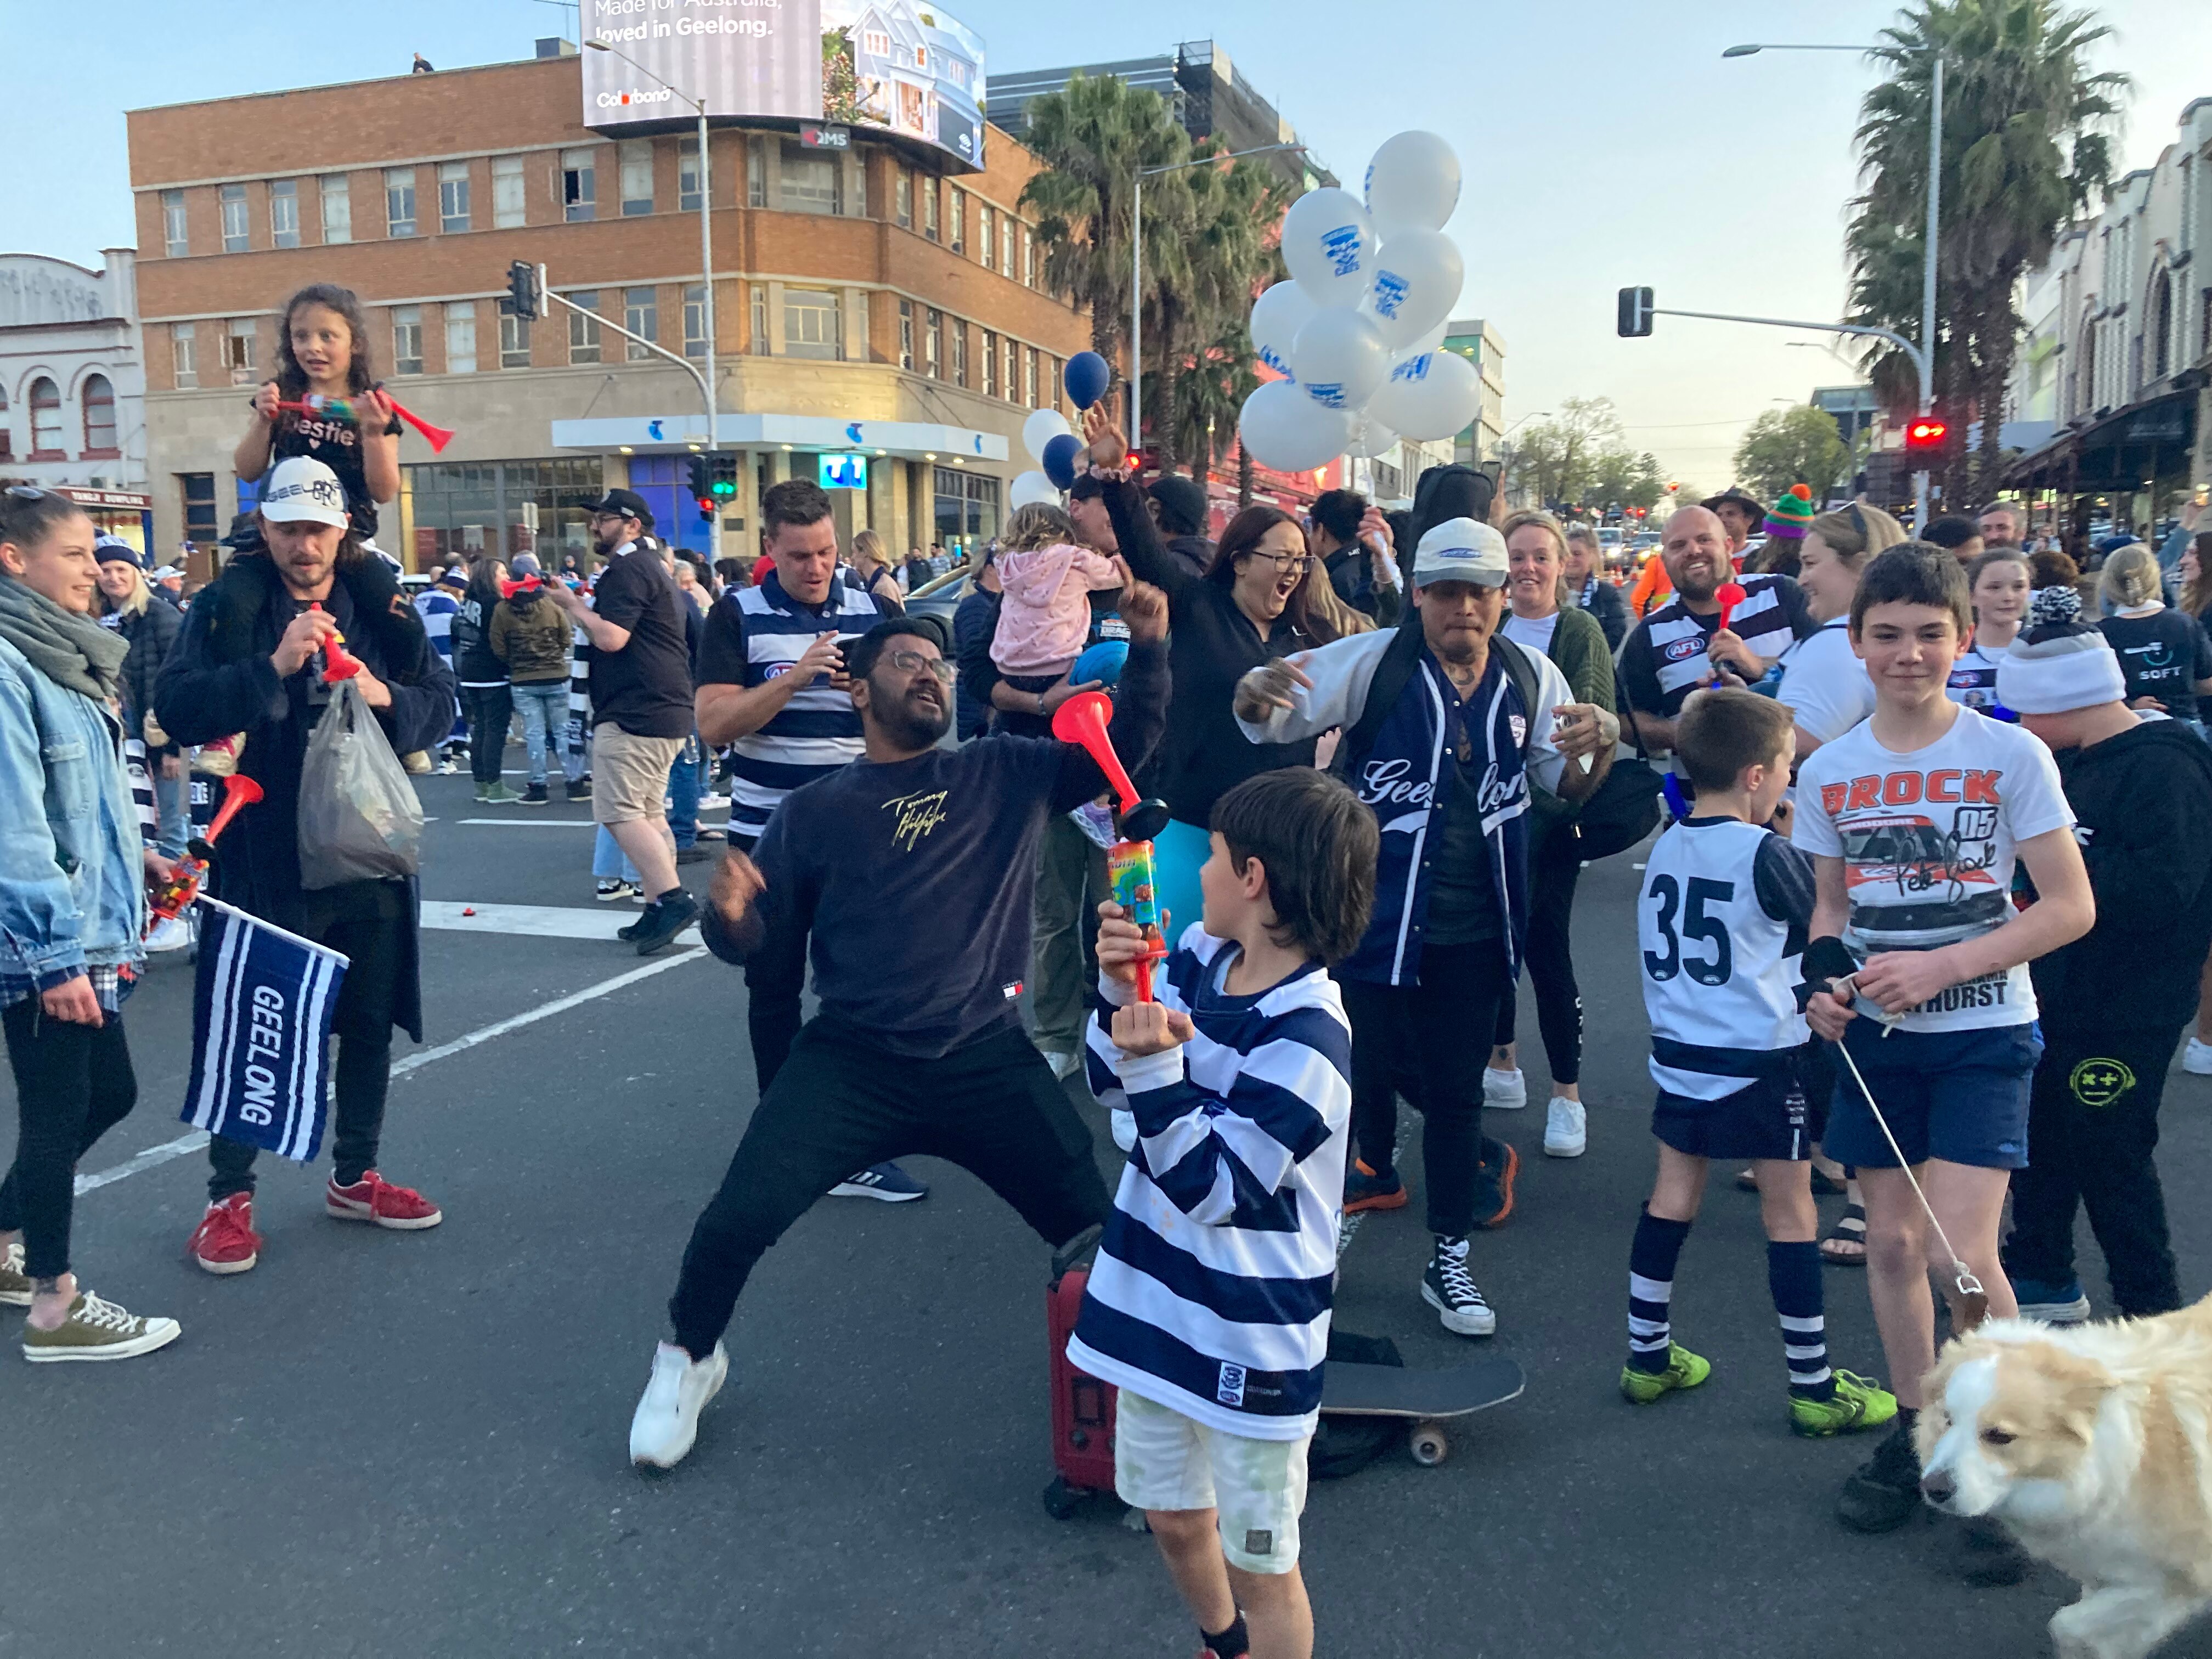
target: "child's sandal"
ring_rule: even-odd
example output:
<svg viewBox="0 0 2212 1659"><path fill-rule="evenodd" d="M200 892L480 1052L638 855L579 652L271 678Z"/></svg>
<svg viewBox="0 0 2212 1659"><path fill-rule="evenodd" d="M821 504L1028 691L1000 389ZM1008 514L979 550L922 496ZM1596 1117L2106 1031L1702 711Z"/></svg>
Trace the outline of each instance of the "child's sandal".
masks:
<svg viewBox="0 0 2212 1659"><path fill-rule="evenodd" d="M1822 1260L1832 1265L1863 1267L1866 1256L1866 1230L1864 1208L1860 1204L1849 1204L1831 1231L1821 1240L1819 1248Z"/></svg>

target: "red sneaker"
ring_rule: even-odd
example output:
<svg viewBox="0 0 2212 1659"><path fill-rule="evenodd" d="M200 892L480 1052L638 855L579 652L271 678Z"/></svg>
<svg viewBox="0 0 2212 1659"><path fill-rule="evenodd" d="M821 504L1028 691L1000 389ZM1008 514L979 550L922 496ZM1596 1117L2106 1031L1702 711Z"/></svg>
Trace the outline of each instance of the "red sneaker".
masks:
<svg viewBox="0 0 2212 1659"><path fill-rule="evenodd" d="M199 1266L208 1273L219 1275L242 1273L255 1267L262 1237L252 1227L252 1194L240 1192L210 1204L187 1248Z"/></svg>
<svg viewBox="0 0 2212 1659"><path fill-rule="evenodd" d="M334 1218L368 1222L386 1229L406 1231L426 1229L441 1224L443 1212L415 1190L386 1182L375 1170L369 1170L352 1186L340 1187L332 1176L326 1188L326 1211Z"/></svg>

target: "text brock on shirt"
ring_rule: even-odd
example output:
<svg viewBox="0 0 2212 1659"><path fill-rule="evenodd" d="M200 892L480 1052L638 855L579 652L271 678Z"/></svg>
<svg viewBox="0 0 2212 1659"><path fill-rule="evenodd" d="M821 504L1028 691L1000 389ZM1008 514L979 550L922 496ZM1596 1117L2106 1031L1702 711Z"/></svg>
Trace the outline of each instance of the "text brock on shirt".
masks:
<svg viewBox="0 0 2212 1659"><path fill-rule="evenodd" d="M1832 818L1845 812L1921 804L2001 805L2002 769L1985 769L1943 768L1923 774L1917 771L1894 771L1883 775L1864 775L1844 781L1821 786L1821 809Z"/></svg>

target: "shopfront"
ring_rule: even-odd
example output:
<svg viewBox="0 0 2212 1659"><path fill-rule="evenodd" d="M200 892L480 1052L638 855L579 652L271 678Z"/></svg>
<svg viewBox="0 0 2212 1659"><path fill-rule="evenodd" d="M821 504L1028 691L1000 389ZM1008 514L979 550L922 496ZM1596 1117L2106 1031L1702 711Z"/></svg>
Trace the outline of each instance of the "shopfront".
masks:
<svg viewBox="0 0 2212 1659"><path fill-rule="evenodd" d="M1001 526L1001 484L1000 479L962 468L939 466L933 468L935 539L951 556L963 556L995 538Z"/></svg>
<svg viewBox="0 0 2212 1659"><path fill-rule="evenodd" d="M410 568L418 570L490 552L504 559L526 550L550 560L585 553L590 545L586 504L603 494L604 467L598 458L558 457L499 462L432 463L404 466L401 500L385 510L387 525L396 515L405 532L391 544L404 550Z"/></svg>
<svg viewBox="0 0 2212 1659"><path fill-rule="evenodd" d="M56 486L57 493L81 506L93 522L97 531L122 538L143 557L152 550L152 498L149 494L74 486Z"/></svg>

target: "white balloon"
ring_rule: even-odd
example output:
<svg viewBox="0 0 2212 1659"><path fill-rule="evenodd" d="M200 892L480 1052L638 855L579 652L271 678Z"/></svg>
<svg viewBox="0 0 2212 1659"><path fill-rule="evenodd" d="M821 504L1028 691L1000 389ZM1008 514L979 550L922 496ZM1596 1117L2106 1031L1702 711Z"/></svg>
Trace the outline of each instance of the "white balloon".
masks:
<svg viewBox="0 0 2212 1659"><path fill-rule="evenodd" d="M1261 386L1245 402L1239 417L1239 436L1257 462L1282 471L1304 471L1321 467L1343 453L1348 427L1346 416L1312 400L1292 381L1272 381Z"/></svg>
<svg viewBox="0 0 2212 1659"><path fill-rule="evenodd" d="M1334 186L1310 191L1291 206L1284 218L1280 244L1286 266L1309 297L1319 307L1356 307L1369 283L1376 240L1366 211L1349 192Z"/></svg>
<svg viewBox="0 0 2212 1659"><path fill-rule="evenodd" d="M1373 284L1361 308L1374 318L1385 344L1394 351L1411 347L1447 320L1459 297L1463 281L1463 261L1455 243L1440 230L1406 229L1392 236L1377 253Z"/></svg>
<svg viewBox="0 0 2212 1659"><path fill-rule="evenodd" d="M1377 233L1386 239L1410 228L1441 229L1455 210L1461 191L1461 164L1449 143L1436 133L1416 130L1399 133L1385 142L1376 153L1368 168L1364 186L1364 202Z"/></svg>
<svg viewBox="0 0 2212 1659"><path fill-rule="evenodd" d="M1070 434L1073 430L1065 416L1055 409L1046 408L1035 410L1025 420L1021 432L1024 446L1034 459L1042 465L1046 445L1055 436Z"/></svg>
<svg viewBox="0 0 2212 1659"><path fill-rule="evenodd" d="M1453 353L1439 350L1407 360L1395 368L1389 379L1373 396L1370 407L1372 416L1406 438L1419 441L1433 441L1452 436L1470 425L1480 410L1481 386L1475 369L1463 358Z"/></svg>
<svg viewBox="0 0 2212 1659"><path fill-rule="evenodd" d="M1295 281L1284 281L1271 286L1258 297L1252 308L1249 330L1258 361L1282 374L1291 375L1291 348L1299 331L1316 313L1317 309L1310 295Z"/></svg>
<svg viewBox="0 0 2212 1659"><path fill-rule="evenodd" d="M1345 453L1356 459L1379 459L1399 442L1399 434L1385 427L1370 415L1364 411L1352 418L1350 434Z"/></svg>
<svg viewBox="0 0 2212 1659"><path fill-rule="evenodd" d="M1032 470L1022 472L1014 478L1009 487L1007 498L1012 509L1035 503L1059 506L1061 502L1061 493L1043 471ZM1050 413L1041 410L1039 414Z"/></svg>
<svg viewBox="0 0 2212 1659"><path fill-rule="evenodd" d="M1438 323L1411 344L1394 352L1393 368L1407 359L1440 349L1443 344L1449 331L1449 319Z"/></svg>
<svg viewBox="0 0 2212 1659"><path fill-rule="evenodd" d="M1310 398L1328 408L1348 413L1360 409L1389 374L1389 356L1376 324L1356 312L1331 307L1318 311L1298 332L1291 354L1296 380Z"/></svg>

